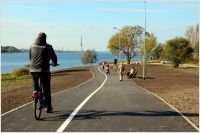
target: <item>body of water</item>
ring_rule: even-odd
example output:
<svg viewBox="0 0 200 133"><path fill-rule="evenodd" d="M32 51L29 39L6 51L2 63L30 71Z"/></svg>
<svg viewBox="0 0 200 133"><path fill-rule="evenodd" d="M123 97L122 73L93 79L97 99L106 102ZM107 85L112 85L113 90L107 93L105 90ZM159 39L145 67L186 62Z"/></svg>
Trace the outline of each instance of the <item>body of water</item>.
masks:
<svg viewBox="0 0 200 133"><path fill-rule="evenodd" d="M11 73L14 69L23 67L27 64L30 64L29 58L29 54L27 53L4 53L2 54L1 55L1 73ZM56 70L66 68L81 66L85 66L81 63L81 57L83 56L83 52L77 51L70 51L66 52L60 52L56 53L58 60L58 62L60 65L56 67L51 67L51 70ZM97 64L103 61L113 61L115 57L115 56L108 52L97 52L97 58L98 60L96 64ZM140 61L141 59L141 57L139 56L135 56L132 60L136 61ZM124 57L121 53L120 60L125 60L125 55Z"/></svg>

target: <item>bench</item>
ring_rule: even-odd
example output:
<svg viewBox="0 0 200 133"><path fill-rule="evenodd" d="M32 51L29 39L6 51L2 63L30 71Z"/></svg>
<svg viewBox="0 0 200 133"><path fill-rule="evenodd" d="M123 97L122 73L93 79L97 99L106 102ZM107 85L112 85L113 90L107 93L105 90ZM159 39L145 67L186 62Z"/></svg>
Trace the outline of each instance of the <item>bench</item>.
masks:
<svg viewBox="0 0 200 133"><path fill-rule="evenodd" d="M127 78L136 78L137 77L137 73L138 71L136 69L135 73L130 75L130 72L127 72Z"/></svg>

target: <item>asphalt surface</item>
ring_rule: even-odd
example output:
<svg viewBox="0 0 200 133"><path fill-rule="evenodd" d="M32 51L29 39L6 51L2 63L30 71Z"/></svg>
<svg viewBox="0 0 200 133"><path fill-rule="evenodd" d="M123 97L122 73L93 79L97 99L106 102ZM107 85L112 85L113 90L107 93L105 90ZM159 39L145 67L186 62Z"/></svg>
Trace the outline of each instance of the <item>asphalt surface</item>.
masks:
<svg viewBox="0 0 200 133"><path fill-rule="evenodd" d="M193 127L175 111L159 99L147 92L143 90L136 86L133 82L126 78L125 77L123 81L119 81L118 75L116 73L112 73L108 75L105 84L100 88L105 79L105 75L104 75L98 71L97 67L93 69L94 78L88 82L78 87L56 94L52 96L52 100L54 109L54 113L47 114L43 109L42 115L42 119L38 121L34 119L33 112L33 105L31 104L10 113L1 116L1 131L6 132L56 132L63 123L78 106L93 92L98 88L99 89L86 103L78 112L70 122L68 126L64 128L63 132L192 132L197 130Z"/></svg>

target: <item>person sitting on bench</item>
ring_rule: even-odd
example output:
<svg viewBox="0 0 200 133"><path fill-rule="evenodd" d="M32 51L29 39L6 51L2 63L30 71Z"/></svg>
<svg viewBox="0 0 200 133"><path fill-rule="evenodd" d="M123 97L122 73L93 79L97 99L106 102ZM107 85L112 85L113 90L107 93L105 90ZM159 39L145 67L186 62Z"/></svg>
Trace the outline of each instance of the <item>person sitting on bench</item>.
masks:
<svg viewBox="0 0 200 133"><path fill-rule="evenodd" d="M137 71L134 67L131 67L131 69L129 73L127 74L128 78L130 78L135 77L136 79Z"/></svg>

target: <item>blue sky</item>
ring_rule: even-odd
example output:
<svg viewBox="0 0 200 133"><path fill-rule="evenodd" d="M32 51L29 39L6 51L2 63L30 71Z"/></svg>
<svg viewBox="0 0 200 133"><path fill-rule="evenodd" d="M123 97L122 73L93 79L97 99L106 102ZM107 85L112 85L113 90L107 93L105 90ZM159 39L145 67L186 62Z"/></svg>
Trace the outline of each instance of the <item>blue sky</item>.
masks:
<svg viewBox="0 0 200 133"><path fill-rule="evenodd" d="M66 0L54 1L44 1L42 2L38 0L34 1L29 0L29 2L25 1L13 0L15 1L8 0L4 0L0 5L2 8L0 10L1 15L0 42L2 46L9 45L19 48L29 48L34 41L37 35L37 33L42 31L47 34L47 40L49 44L53 45L54 49L75 50L80 50L80 43L81 35L83 38L83 43L84 49L95 49L98 51L107 51L107 45L110 37L117 32L113 27L121 28L126 25L139 25L144 27L144 1L137 0L137 1L132 0L122 2L109 0L109 2L101 1L99 0L94 2L88 1L81 2L83 1L70 2ZM147 31L153 33L157 36L158 42L162 43L169 39L179 36L184 36L186 28L190 25L195 26L199 21L199 4L198 0L175 0L175 3L171 0L147 0Z"/></svg>

